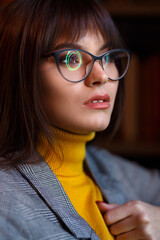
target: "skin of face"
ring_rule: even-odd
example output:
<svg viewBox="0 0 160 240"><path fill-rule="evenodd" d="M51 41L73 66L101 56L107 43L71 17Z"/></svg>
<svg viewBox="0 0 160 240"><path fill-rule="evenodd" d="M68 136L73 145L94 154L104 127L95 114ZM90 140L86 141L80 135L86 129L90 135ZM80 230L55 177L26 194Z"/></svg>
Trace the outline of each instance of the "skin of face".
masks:
<svg viewBox="0 0 160 240"><path fill-rule="evenodd" d="M44 104L45 110L50 123L54 126L65 130L71 132L81 134L86 134L94 131L97 132L106 129L109 124L113 108L118 87L118 81L113 81L109 80L106 74L103 70L99 62L95 62L92 70L88 77L83 81L76 83L69 82L64 79L59 72L54 59L51 57L41 64L40 71L40 78L42 90L42 100ZM97 56L102 54L108 50L106 49L101 50L105 44L103 39L101 35L97 35L93 33L88 32L85 36L80 39L76 44L80 45L82 49L87 51ZM105 94L109 95L109 107L105 108L106 109L88 107L86 104L87 101L93 97L98 96L102 96L107 95Z"/></svg>

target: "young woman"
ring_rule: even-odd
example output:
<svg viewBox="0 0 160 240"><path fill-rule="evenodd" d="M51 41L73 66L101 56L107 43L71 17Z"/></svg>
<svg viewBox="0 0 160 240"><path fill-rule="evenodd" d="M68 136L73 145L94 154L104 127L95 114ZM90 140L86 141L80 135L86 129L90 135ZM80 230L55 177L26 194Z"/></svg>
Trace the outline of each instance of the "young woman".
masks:
<svg viewBox="0 0 160 240"><path fill-rule="evenodd" d="M122 110L124 91L124 83L123 78L128 68L130 57L129 51L124 49L118 33L108 13L93 0L66 1L62 0L16 0L1 13L0 24L0 141L0 240L17 240L28 239L37 240L87 239L96 240L100 239L105 240L117 239L138 240L142 239L151 240L158 240L160 235L160 194L159 173L155 171L150 172L112 155L105 150L101 150L90 146L86 148L86 143L95 137L95 133L107 129L108 133L113 132Z"/></svg>

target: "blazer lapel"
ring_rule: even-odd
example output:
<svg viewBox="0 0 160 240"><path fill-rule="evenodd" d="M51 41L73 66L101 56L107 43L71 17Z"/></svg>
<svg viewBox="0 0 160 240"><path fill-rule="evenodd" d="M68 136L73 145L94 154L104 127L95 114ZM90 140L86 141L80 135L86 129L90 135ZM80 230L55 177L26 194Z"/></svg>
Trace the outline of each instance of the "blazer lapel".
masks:
<svg viewBox="0 0 160 240"><path fill-rule="evenodd" d="M17 169L35 190L38 194L45 202L48 206L59 218L67 227L77 238L84 238L99 240L99 239L92 229L85 220L81 217L79 215L74 208L63 188L59 181L53 172L47 164L38 153L35 153L36 157L39 161L33 164L23 164L18 166Z"/></svg>
<svg viewBox="0 0 160 240"><path fill-rule="evenodd" d="M89 147L87 152L86 155L86 164L94 179L101 190L102 193L105 201L109 203L111 203L124 204L127 200L126 194L125 193L122 187L122 184L116 178L116 174L114 169L114 165L113 165L111 156L103 155L98 153L98 149L90 147Z"/></svg>

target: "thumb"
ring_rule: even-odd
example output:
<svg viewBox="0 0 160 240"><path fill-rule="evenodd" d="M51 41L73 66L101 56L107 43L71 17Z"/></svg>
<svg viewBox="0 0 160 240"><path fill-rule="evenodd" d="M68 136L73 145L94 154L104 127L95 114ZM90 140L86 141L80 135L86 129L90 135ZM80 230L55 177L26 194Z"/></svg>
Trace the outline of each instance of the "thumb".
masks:
<svg viewBox="0 0 160 240"><path fill-rule="evenodd" d="M119 206L119 204L112 203L110 204L106 203L102 201L96 201L96 203L101 213L103 214L107 211L115 208Z"/></svg>

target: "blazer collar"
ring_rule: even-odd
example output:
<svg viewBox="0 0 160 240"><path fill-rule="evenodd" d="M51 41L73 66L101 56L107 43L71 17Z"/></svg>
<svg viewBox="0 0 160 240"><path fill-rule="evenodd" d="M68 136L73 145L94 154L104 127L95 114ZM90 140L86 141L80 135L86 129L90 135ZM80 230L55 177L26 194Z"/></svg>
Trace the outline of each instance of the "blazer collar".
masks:
<svg viewBox="0 0 160 240"><path fill-rule="evenodd" d="M56 214L72 233L72 234L78 238L99 240L98 236L97 236L93 230L85 220L77 213L69 199L58 179L42 157L37 153L33 156L34 160L38 160L37 163L31 164L22 164L17 167L17 169L35 190L39 196L43 199L48 207Z"/></svg>

